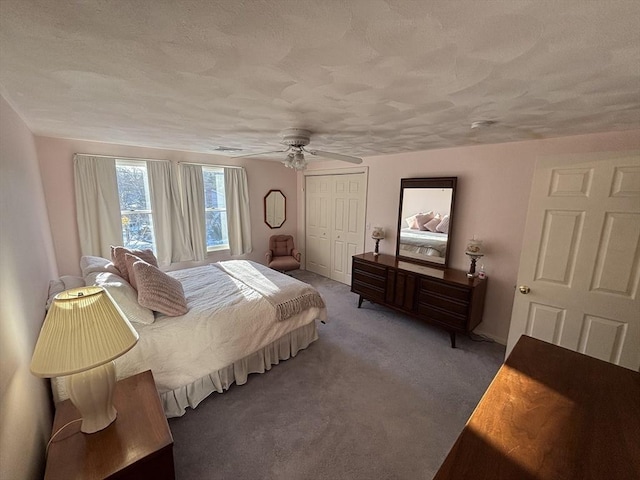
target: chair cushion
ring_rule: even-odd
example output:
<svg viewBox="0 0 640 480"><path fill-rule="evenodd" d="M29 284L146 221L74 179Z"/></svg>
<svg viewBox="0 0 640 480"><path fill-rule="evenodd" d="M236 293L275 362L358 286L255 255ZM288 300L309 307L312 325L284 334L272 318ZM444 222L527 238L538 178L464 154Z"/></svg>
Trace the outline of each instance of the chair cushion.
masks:
<svg viewBox="0 0 640 480"><path fill-rule="evenodd" d="M279 256L281 257L276 257L270 262L268 266L274 270L278 270L285 271L298 269L300 267L300 263L292 256Z"/></svg>

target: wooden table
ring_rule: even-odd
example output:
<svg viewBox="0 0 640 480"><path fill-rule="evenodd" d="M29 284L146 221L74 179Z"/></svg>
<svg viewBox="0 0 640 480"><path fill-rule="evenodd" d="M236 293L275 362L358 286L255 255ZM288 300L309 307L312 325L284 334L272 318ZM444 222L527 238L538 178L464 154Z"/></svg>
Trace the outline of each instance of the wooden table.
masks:
<svg viewBox="0 0 640 480"><path fill-rule="evenodd" d="M640 374L524 335L499 371L449 453L434 479L516 479L520 480L593 479L613 480L640 479Z"/></svg>
<svg viewBox="0 0 640 480"><path fill-rule="evenodd" d="M103 430L90 434L80 433L80 421L69 425L53 440L49 449L45 474L45 480L62 479L66 480L81 479L139 479L174 480L173 441L158 395L151 371L147 371L117 382L114 393L114 405L118 413L115 421ZM56 413L53 428L54 433L66 423L80 417L78 411L68 399L56 406Z"/></svg>

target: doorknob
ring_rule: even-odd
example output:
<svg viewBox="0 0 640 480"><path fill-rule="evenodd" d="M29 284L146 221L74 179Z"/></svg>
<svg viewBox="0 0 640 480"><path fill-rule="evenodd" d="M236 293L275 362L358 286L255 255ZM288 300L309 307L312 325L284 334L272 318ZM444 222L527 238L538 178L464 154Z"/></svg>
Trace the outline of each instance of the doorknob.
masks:
<svg viewBox="0 0 640 480"><path fill-rule="evenodd" d="M526 294L530 293L531 289L527 286L526 285L522 285L518 287L518 289L520 292L521 293L526 295Z"/></svg>

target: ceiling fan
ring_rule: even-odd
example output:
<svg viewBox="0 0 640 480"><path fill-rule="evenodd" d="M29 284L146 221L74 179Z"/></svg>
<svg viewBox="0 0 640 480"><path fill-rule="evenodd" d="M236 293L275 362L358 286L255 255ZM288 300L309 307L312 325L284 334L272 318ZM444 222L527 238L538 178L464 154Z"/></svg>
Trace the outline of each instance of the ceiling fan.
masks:
<svg viewBox="0 0 640 480"><path fill-rule="evenodd" d="M280 153L288 153L283 163L286 167L301 171L307 168L308 161L305 157L305 154L330 159L338 160L356 164L362 163L362 159L358 157L323 151L304 148L310 143L311 131L305 129L295 128L290 128L283 131L281 143L287 147L285 149L254 154L244 155L244 157Z"/></svg>

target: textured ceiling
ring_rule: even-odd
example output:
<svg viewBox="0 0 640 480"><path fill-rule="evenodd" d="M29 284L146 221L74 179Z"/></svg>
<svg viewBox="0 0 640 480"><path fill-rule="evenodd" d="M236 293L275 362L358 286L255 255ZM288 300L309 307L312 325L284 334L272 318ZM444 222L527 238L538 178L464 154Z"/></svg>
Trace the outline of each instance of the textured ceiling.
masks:
<svg viewBox="0 0 640 480"><path fill-rule="evenodd" d="M360 156L628 129L640 127L640 1L634 0L247 0L187 1L157 0L69 1L0 0L0 88L35 134L210 153L220 146L242 148L244 153L277 149L282 129L302 126L313 131L311 148ZM472 121L495 120L493 127L470 129Z"/></svg>

